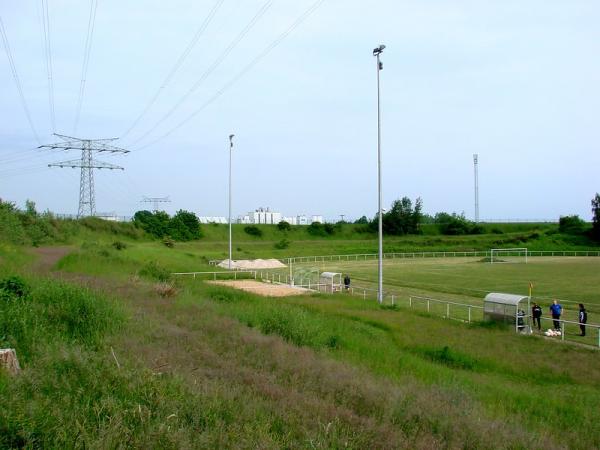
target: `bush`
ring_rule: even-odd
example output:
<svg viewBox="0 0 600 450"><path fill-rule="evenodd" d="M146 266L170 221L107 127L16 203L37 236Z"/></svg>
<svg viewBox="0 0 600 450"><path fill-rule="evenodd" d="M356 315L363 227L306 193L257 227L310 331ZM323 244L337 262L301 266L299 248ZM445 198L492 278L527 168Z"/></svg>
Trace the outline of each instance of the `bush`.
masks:
<svg viewBox="0 0 600 450"><path fill-rule="evenodd" d="M567 234L578 235L583 234L586 224L578 215L572 215L570 216L561 216L559 219L559 232Z"/></svg>
<svg viewBox="0 0 600 450"><path fill-rule="evenodd" d="M284 238L280 241L274 244L274 247L277 249L285 249L289 247L291 243L290 241Z"/></svg>
<svg viewBox="0 0 600 450"><path fill-rule="evenodd" d="M244 227L244 231L251 236L262 237L263 233L261 229L256 226L252 225L251 225Z"/></svg>
<svg viewBox="0 0 600 450"><path fill-rule="evenodd" d="M308 233L314 236L324 236L331 235L335 233L335 229L334 225L328 223L324 224L319 222L314 222L307 227Z"/></svg>
<svg viewBox="0 0 600 450"><path fill-rule="evenodd" d="M150 261L139 271L139 275L148 278L158 281L162 282L166 282L170 280L171 276L170 272L156 261Z"/></svg>
<svg viewBox="0 0 600 450"><path fill-rule="evenodd" d="M459 215L455 213L450 214L443 212L436 214L434 221L438 226L440 233L446 235L458 235L477 234L481 234L485 231L482 226L466 219L463 214Z"/></svg>
<svg viewBox="0 0 600 450"><path fill-rule="evenodd" d="M292 230L291 229L291 224L286 221L280 221L277 225L278 230L283 232Z"/></svg>
<svg viewBox="0 0 600 450"><path fill-rule="evenodd" d="M163 244L167 247L169 248L173 248L175 247L175 243L174 240L169 237L165 237L163 240Z"/></svg>
<svg viewBox="0 0 600 450"><path fill-rule="evenodd" d="M113 248L114 248L117 250L123 250L127 248L127 246L124 242L120 241L114 241L112 244Z"/></svg>
<svg viewBox="0 0 600 450"><path fill-rule="evenodd" d="M29 293L30 289L28 285L21 277L17 276L10 276L0 281L0 291L5 295L3 296L20 298L25 297Z"/></svg>

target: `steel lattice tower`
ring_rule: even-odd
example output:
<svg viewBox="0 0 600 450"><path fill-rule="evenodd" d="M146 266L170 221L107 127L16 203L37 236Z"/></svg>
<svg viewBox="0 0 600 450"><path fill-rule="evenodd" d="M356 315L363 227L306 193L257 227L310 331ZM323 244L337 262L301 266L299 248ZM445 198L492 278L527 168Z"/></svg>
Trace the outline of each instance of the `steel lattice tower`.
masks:
<svg viewBox="0 0 600 450"><path fill-rule="evenodd" d="M167 197L145 197L145 195L141 201L141 203L152 203L153 205L153 212L157 212L159 209L158 204L161 203L169 203L172 201Z"/></svg>
<svg viewBox="0 0 600 450"><path fill-rule="evenodd" d="M82 139L54 133L64 142L42 145L37 148L44 148L70 150L81 150L81 158L78 159L48 164L49 167L60 167L81 168L80 179L79 204L77 218L87 215L92 216L96 215L95 202L95 193L93 169L123 170L125 168L108 163L95 160L93 152L128 153L130 151L117 147L113 146L107 143L118 139L119 138L101 139Z"/></svg>

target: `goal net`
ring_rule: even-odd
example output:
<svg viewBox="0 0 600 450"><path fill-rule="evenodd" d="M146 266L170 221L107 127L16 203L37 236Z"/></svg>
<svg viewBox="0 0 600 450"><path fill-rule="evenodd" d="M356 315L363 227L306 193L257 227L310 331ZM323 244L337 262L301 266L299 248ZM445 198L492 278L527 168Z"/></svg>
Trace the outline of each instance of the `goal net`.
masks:
<svg viewBox="0 0 600 450"><path fill-rule="evenodd" d="M490 249L490 263L527 263L528 257L528 252L527 248L512 248L506 249Z"/></svg>

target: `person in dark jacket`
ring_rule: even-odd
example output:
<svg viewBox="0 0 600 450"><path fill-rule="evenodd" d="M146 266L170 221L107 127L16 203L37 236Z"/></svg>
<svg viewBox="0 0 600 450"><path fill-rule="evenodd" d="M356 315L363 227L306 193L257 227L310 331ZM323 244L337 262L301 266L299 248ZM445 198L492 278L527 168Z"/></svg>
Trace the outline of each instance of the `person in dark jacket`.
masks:
<svg viewBox="0 0 600 450"><path fill-rule="evenodd" d="M532 309L533 325L535 326L537 322L537 327L541 332L541 323L542 309L537 303L533 303Z"/></svg>
<svg viewBox="0 0 600 450"><path fill-rule="evenodd" d="M349 291L351 282L350 278L348 274L345 274L344 278L344 282L345 290L348 291Z"/></svg>
<svg viewBox="0 0 600 450"><path fill-rule="evenodd" d="M579 324L581 332L580 336L585 336L586 334L586 330L587 316L587 312L583 304L579 304Z"/></svg>
<svg viewBox="0 0 600 450"><path fill-rule="evenodd" d="M560 323L560 317L562 313L562 307L558 302L557 300L554 300L552 306L551 304L550 308L552 315L553 320L554 330L559 331L560 331L561 328Z"/></svg>

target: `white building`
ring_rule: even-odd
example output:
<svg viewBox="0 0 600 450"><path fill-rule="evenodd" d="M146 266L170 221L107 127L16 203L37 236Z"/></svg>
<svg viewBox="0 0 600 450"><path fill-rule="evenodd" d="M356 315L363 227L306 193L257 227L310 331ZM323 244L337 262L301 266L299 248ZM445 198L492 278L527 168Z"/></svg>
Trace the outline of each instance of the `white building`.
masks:
<svg viewBox="0 0 600 450"><path fill-rule="evenodd" d="M298 215L297 218L297 225L309 225L309 220L307 216L305 215Z"/></svg>
<svg viewBox="0 0 600 450"><path fill-rule="evenodd" d="M324 223L322 215L313 215L311 219L311 223Z"/></svg>
<svg viewBox="0 0 600 450"><path fill-rule="evenodd" d="M278 212L271 211L270 208L263 208L261 207L245 216L242 219L242 223L263 224L278 224L282 219L282 213ZM243 221L248 218L249 222Z"/></svg>
<svg viewBox="0 0 600 450"><path fill-rule="evenodd" d="M226 224L228 223L228 219L224 217L220 216L201 216L199 217L198 218L200 223L203 224L217 223L220 224Z"/></svg>
<svg viewBox="0 0 600 450"><path fill-rule="evenodd" d="M285 216L287 217L283 217L282 220L290 224L291 225L297 225L298 223L298 221L297 216Z"/></svg>

